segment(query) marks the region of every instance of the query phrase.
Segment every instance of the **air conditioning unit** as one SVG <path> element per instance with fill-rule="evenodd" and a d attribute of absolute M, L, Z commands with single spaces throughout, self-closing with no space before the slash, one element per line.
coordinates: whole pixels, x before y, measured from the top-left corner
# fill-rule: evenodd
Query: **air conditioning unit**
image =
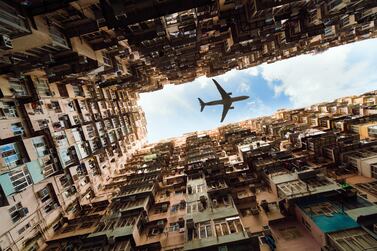
<path fill-rule="evenodd" d="M 0 35 L 0 48 L 4 50 L 8 50 L 13 49 L 12 43 L 10 38 L 8 37 L 10 36 L 4 35 Z"/>

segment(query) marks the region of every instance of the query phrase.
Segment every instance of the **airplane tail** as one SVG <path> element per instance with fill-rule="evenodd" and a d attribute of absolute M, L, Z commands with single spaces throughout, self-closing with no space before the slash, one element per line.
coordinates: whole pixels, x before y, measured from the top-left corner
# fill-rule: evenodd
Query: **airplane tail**
<path fill-rule="evenodd" d="M 205 105 L 205 101 L 204 103 L 199 97 L 198 99 L 201 107 L 201 111 L 200 109 L 201 113 L 203 111 L 206 104 Z"/>

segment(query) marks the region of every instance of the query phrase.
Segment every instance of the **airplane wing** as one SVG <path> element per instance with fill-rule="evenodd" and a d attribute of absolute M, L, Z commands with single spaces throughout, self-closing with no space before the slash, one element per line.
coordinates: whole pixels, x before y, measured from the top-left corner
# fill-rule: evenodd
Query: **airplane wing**
<path fill-rule="evenodd" d="M 223 110 L 221 119 L 220 123 L 221 121 L 222 123 L 225 118 L 227 114 L 227 113 L 229 110 L 232 104 L 231 102 L 227 103 L 229 102 L 223 104 Z"/>
<path fill-rule="evenodd" d="M 212 79 L 221 95 L 223 100 L 229 99 L 231 98 L 229 94 L 228 96 L 228 94 L 220 85 L 215 79 Z"/>

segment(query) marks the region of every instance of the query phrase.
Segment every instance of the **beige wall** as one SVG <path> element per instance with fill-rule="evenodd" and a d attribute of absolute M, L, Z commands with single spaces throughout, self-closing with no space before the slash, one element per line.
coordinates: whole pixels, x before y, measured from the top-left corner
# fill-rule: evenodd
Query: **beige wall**
<path fill-rule="evenodd" d="M 8 78 L 4 76 L 0 76 L 0 88 L 4 96 L 11 96 L 14 94 L 9 90 L 10 86 L 9 88 L 9 83 Z"/>
<path fill-rule="evenodd" d="M 373 122 L 371 123 L 363 124 L 359 126 L 359 131 L 360 139 L 365 139 L 369 138 L 368 129 L 368 127 L 375 125 L 377 125 L 377 122 Z"/>
<path fill-rule="evenodd" d="M 95 51 L 83 40 L 78 37 L 72 37 L 74 38 L 70 38 L 72 49 L 74 51 L 81 55 L 85 56 L 94 60 L 96 60 L 97 59 Z"/>
<path fill-rule="evenodd" d="M 52 42 L 52 40 L 49 34 L 48 27 L 42 17 L 38 16 L 40 17 L 34 17 L 34 20 L 36 24 L 37 28 L 37 30 L 31 28 L 32 33 L 28 35 L 17 38 L 12 40 L 13 47 L 12 51 L 15 52 L 20 52 L 35 48 L 41 47 L 45 45 L 53 43 Z"/>
<path fill-rule="evenodd" d="M 20 118 L 11 118 L 13 119 L 0 120 L 0 139 L 2 139 L 9 138 L 14 136 L 14 134 L 11 129 L 11 126 L 12 124 L 21 122 L 22 124 L 23 120 Z M 25 126 L 23 124 L 23 126 L 25 130 Z"/>
<path fill-rule="evenodd" d="M 54 183 L 54 178 L 49 178 L 28 188 L 27 189 L 8 198 L 10 206 L 0 207 L 1 222 L 0 235 L 0 247 L 5 250 L 6 248 L 11 247 L 15 250 L 22 250 L 24 241 L 29 238 L 35 235 L 38 230 L 45 229 L 44 233 L 47 237 L 53 235 L 52 231 L 48 231 L 47 228 L 52 227 L 52 223 L 60 216 L 60 208 L 55 209 L 46 214 L 43 209 L 46 204 L 42 204 L 36 193 L 43 188 L 49 183 Z M 28 207 L 29 213 L 15 224 L 12 221 L 8 210 L 13 206 L 19 202 L 21 202 L 23 207 Z M 30 222 L 30 227 L 25 230 L 21 235 L 17 232 Z M 14 240 L 18 249 L 12 244 Z"/>
<path fill-rule="evenodd" d="M 360 159 L 357 160 L 357 163 L 359 174 L 360 175 L 367 177 L 372 177 L 371 174 L 371 164 L 376 163 L 377 163 L 377 154 L 368 158 Z"/>

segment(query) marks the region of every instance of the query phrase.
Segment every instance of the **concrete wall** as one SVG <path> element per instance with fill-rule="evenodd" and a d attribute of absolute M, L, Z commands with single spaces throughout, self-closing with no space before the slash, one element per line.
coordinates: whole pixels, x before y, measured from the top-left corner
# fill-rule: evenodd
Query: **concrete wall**
<path fill-rule="evenodd" d="M 301 208 L 296 205 L 295 208 L 295 212 L 297 221 L 306 229 L 308 230 L 308 231 L 313 237 L 321 246 L 325 246 L 326 244 L 326 234 L 321 231 L 317 225 L 313 222 L 311 218 L 304 213 Z M 302 219 L 303 219 L 309 224 L 310 228 L 310 230 L 303 224 Z"/>
<path fill-rule="evenodd" d="M 13 250 L 22 250 L 24 241 L 36 235 L 38 231 L 42 232 L 42 238 L 50 236 L 53 234 L 51 228 L 56 219 L 60 217 L 61 210 L 60 207 L 54 209 L 47 213 L 44 212 L 44 208 L 48 203 L 48 201 L 43 204 L 37 194 L 37 192 L 47 186 L 47 184 L 55 182 L 53 178 L 49 178 L 41 182 L 29 187 L 21 193 L 17 193 L 10 197 L 8 197 L 9 205 L 10 206 L 0 207 L 1 222 L 0 235 L 0 247 L 4 250 L 10 246 Z M 10 208 L 19 202 L 21 202 L 22 206 L 28 208 L 28 214 L 24 217 L 18 220 L 16 224 L 12 221 L 9 212 Z M 23 232 L 19 232 L 23 227 L 27 228 Z M 26 227 L 29 223 L 30 227 Z"/>
<path fill-rule="evenodd" d="M 356 162 L 358 162 L 358 167 L 359 175 L 361 175 L 367 177 L 372 177 L 371 168 L 371 164 L 377 163 L 377 155 L 375 155 L 368 158 L 360 159 Z"/>

